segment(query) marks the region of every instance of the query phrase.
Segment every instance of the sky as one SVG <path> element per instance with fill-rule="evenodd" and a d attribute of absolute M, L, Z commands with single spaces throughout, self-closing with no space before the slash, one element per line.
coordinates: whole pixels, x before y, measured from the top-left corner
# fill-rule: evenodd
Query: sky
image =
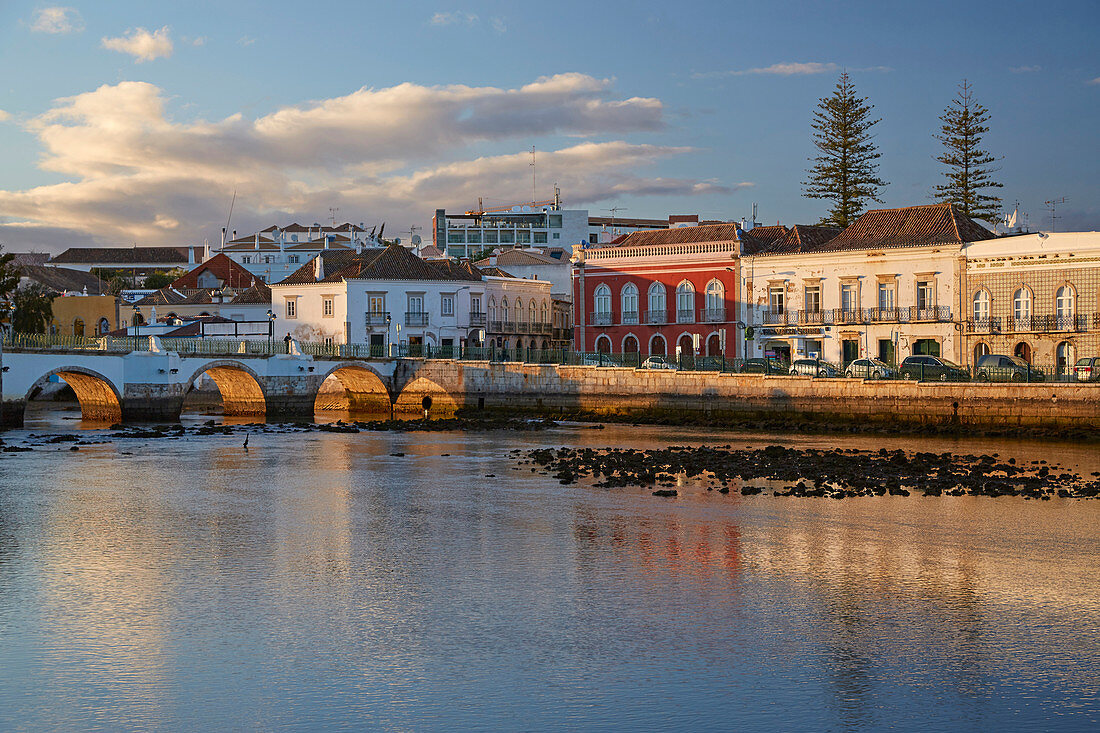
<path fill-rule="evenodd" d="M 1000 194 L 1011 210 L 1017 200 L 1032 229 L 1052 227 L 1046 201 L 1064 197 L 1053 226 L 1059 230 L 1100 230 L 1100 43 L 1100 2 L 732 2 L 345 2 L 97 0 L 62 4 L 0 1 L 0 241 L 8 251 L 60 251 L 69 246 L 217 244 L 235 194 L 230 228 L 244 234 L 266 226 L 332 221 L 386 225 L 386 236 L 428 235 L 432 212 L 531 201 L 552 197 L 555 182 L 567 207 L 626 217 L 662 218 L 679 212 L 739 221 L 757 203 L 760 223 L 815 223 L 829 204 L 801 196 L 812 147 L 810 124 L 817 100 L 830 94 L 842 69 L 874 106 L 885 207 L 929 203 L 940 179 L 938 119 L 965 77 L 991 115 L 985 147 L 998 158 Z"/>

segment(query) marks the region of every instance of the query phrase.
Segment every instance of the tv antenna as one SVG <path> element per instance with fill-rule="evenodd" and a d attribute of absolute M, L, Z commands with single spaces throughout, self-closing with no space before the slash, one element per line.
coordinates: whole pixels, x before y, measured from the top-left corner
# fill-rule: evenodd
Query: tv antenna
<path fill-rule="evenodd" d="M 223 250 L 229 230 L 229 227 L 231 222 L 231 218 L 235 202 L 236 190 L 235 187 L 232 197 L 227 216 L 227 222 L 221 233 L 221 248 L 219 252 Z"/>
<path fill-rule="evenodd" d="M 532 207 L 535 207 L 537 199 L 536 190 L 536 159 L 535 155 L 536 151 L 534 144 L 531 148 L 531 161 L 530 165 L 532 174 Z"/>
<path fill-rule="evenodd" d="M 330 213 L 330 217 L 332 222 L 332 228 L 336 229 L 335 228 L 336 224 L 336 214 L 339 210 L 339 207 L 330 207 L 329 209 Z"/>
<path fill-rule="evenodd" d="M 615 220 L 619 211 L 629 210 L 625 207 L 621 207 L 617 206 L 612 208 L 605 210 L 612 214 L 612 220 L 611 224 L 613 231 L 615 227 Z"/>
<path fill-rule="evenodd" d="M 1058 205 L 1063 204 L 1068 200 L 1063 196 L 1056 199 L 1049 200 L 1043 203 L 1049 208 L 1051 215 L 1051 232 L 1055 232 L 1055 220 L 1058 218 L 1062 218 L 1056 215 L 1056 209 Z"/>

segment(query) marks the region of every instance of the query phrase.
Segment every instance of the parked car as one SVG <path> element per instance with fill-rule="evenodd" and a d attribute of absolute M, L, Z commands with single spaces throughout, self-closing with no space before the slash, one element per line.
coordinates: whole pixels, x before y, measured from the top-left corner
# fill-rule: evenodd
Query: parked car
<path fill-rule="evenodd" d="M 881 360 L 872 358 L 861 358 L 852 361 L 845 370 L 845 376 L 854 378 L 875 379 L 885 379 L 892 378 L 896 375 L 894 369 Z"/>
<path fill-rule="evenodd" d="M 1042 370 L 1032 366 L 1019 357 L 994 354 L 990 354 L 981 357 L 976 368 L 975 377 L 978 381 L 1001 382 L 1026 382 L 1043 381 L 1044 375 Z"/>
<path fill-rule="evenodd" d="M 817 377 L 839 377 L 842 373 L 839 367 L 820 359 L 797 359 L 792 362 L 789 372 L 790 375 L 799 375 Z"/>
<path fill-rule="evenodd" d="M 969 381 L 970 375 L 966 369 L 955 363 L 939 357 L 924 355 L 906 357 L 900 366 L 899 372 L 903 379 L 907 379 L 928 381 L 932 380 L 943 381 Z"/>
<path fill-rule="evenodd" d="M 677 366 L 671 358 L 662 356 L 650 356 L 641 364 L 640 368 L 645 369 L 677 370 Z"/>
<path fill-rule="evenodd" d="M 620 366 L 617 360 L 608 354 L 590 353 L 585 353 L 581 360 L 582 366 L 603 366 L 605 367 Z"/>
<path fill-rule="evenodd" d="M 1083 357 L 1076 362 L 1074 369 L 1077 381 L 1100 381 L 1100 357 Z"/>
<path fill-rule="evenodd" d="M 784 375 L 789 372 L 786 366 L 778 362 L 763 358 L 752 358 L 743 361 L 738 372 L 749 374 L 778 375 Z"/>

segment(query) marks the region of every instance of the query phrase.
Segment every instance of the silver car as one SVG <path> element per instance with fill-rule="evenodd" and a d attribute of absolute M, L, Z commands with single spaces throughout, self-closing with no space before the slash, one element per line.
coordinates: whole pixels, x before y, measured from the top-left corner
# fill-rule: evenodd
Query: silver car
<path fill-rule="evenodd" d="M 841 376 L 841 370 L 836 366 L 823 360 L 817 359 L 796 359 L 792 364 L 789 371 L 789 375 L 796 375 L 818 377 L 837 377 Z"/>
<path fill-rule="evenodd" d="M 851 362 L 845 370 L 845 376 L 852 378 L 875 379 L 885 379 L 894 378 L 895 372 L 891 367 L 881 360 L 873 358 L 860 358 Z"/>

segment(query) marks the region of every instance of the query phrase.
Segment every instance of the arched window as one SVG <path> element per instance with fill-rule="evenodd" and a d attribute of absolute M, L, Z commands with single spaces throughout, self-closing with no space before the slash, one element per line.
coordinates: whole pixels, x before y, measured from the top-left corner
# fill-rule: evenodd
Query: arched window
<path fill-rule="evenodd" d="M 648 306 L 647 323 L 665 323 L 667 318 L 666 292 L 663 284 L 655 282 L 650 287 L 648 293 Z"/>
<path fill-rule="evenodd" d="M 611 290 L 607 285 L 601 284 L 595 289 L 594 298 L 595 314 L 598 316 L 610 316 L 611 312 Z"/>
<path fill-rule="evenodd" d="M 990 314 L 990 309 L 991 301 L 989 292 L 983 289 L 976 292 L 973 298 L 973 317 L 974 321 L 979 323 L 988 321 Z"/>
<path fill-rule="evenodd" d="M 81 336 L 81 337 L 85 335 L 85 325 L 84 320 L 78 317 L 74 320 L 73 325 L 73 332 L 74 336 Z"/>
<path fill-rule="evenodd" d="M 488 303 L 488 320 L 496 320 L 497 311 L 496 302 L 494 297 L 490 296 Z"/>
<path fill-rule="evenodd" d="M 145 325 L 146 321 L 142 313 L 138 312 L 133 315 L 133 323 L 138 326 Z"/>
<path fill-rule="evenodd" d="M 638 295 L 638 289 L 636 285 L 632 283 L 628 283 L 621 289 L 621 306 L 622 322 L 632 324 L 638 323 L 638 312 L 639 308 Z"/>
<path fill-rule="evenodd" d="M 501 302 L 501 320 L 506 322 L 510 320 L 510 314 L 509 303 L 507 298 L 503 298 Z"/>
<path fill-rule="evenodd" d="M 650 341 L 649 350 L 650 355 L 658 355 L 662 356 L 666 354 L 666 343 L 664 339 L 661 335 L 654 335 Z"/>
<path fill-rule="evenodd" d="M 596 341 L 596 351 L 599 353 L 607 354 L 611 353 L 611 340 L 605 335 L 599 337 Z"/>
<path fill-rule="evenodd" d="M 102 318 L 98 320 L 97 329 L 97 335 L 103 335 L 108 334 L 110 330 L 110 324 L 107 318 Z"/>
<path fill-rule="evenodd" d="M 536 302 L 533 298 L 529 303 L 528 314 L 529 318 L 529 322 L 533 325 L 537 323 L 537 307 Z"/>
<path fill-rule="evenodd" d="M 518 297 L 515 302 L 515 318 L 517 322 L 523 322 L 524 317 L 525 313 L 522 300 Z"/>
<path fill-rule="evenodd" d="M 1056 291 L 1055 306 L 1056 316 L 1059 322 L 1059 327 L 1064 328 L 1068 328 L 1074 316 L 1074 311 L 1075 301 L 1073 289 L 1068 285 L 1064 285 Z"/>
<path fill-rule="evenodd" d="M 713 279 L 707 285 L 705 293 L 705 320 L 711 322 L 725 321 L 725 293 L 724 286 L 718 279 Z"/>
<path fill-rule="evenodd" d="M 1075 360 L 1075 350 L 1073 344 L 1067 341 L 1063 341 L 1058 344 L 1055 351 L 1056 361 L 1056 371 L 1059 376 L 1065 376 L 1071 374 Z"/>
<path fill-rule="evenodd" d="M 979 342 L 975 347 L 974 352 L 974 366 L 978 365 L 982 357 L 989 355 L 991 352 L 989 345 L 983 342 Z"/>
<path fill-rule="evenodd" d="M 1013 312 L 1014 318 L 1017 322 L 1017 329 L 1029 330 L 1030 326 L 1030 320 L 1032 312 L 1032 295 L 1030 290 L 1025 287 L 1021 287 L 1015 291 L 1013 298 Z"/>
<path fill-rule="evenodd" d="M 541 305 L 540 312 L 540 321 L 544 326 L 548 326 L 550 322 L 548 315 L 549 315 L 549 309 L 547 301 L 543 300 Z"/>
<path fill-rule="evenodd" d="M 677 303 L 677 322 L 682 323 L 690 323 L 695 321 L 695 291 L 693 285 L 687 281 L 683 281 L 677 287 L 676 293 Z"/>

